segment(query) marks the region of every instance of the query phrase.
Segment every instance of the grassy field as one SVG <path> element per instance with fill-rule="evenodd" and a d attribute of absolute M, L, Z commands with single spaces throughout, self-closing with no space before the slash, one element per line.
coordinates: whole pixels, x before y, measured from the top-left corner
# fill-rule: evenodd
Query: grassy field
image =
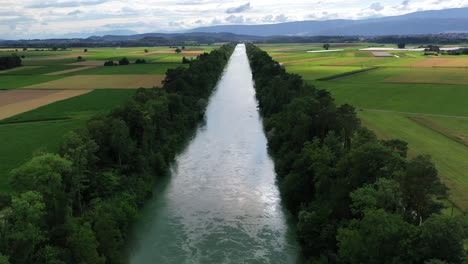
<path fill-rule="evenodd" d="M 288 71 L 302 75 L 308 82 L 331 92 L 339 104 L 348 103 L 355 106 L 364 125 L 375 131 L 382 138 L 399 138 L 408 142 L 410 147 L 410 155 L 427 154 L 431 155 L 438 169 L 442 179 L 450 189 L 450 203 L 462 211 L 468 211 L 468 106 L 468 56 L 454 56 L 444 55 L 437 57 L 424 56 L 423 52 L 399 51 L 390 51 L 396 57 L 374 58 L 372 52 L 359 50 L 373 45 L 364 43 L 359 45 L 340 44 L 332 45 L 331 49 L 345 49 L 339 52 L 310 53 L 306 51 L 322 49 L 320 45 L 262 45 L 263 49 L 285 66 Z M 372 67 L 380 67 L 373 70 L 326 81 L 316 80 L 321 78 Z"/>
<path fill-rule="evenodd" d="M 90 93 L 44 106 L 40 108 L 6 119 L 0 121 L 0 138 L 2 138 L 2 144 L 0 150 L 0 191 L 9 191 L 8 176 L 10 170 L 18 166 L 32 157 L 33 153 L 40 151 L 56 151 L 64 135 L 69 131 L 78 128 L 83 127 L 86 121 L 97 113 L 106 112 L 122 104 L 131 96 L 135 93 L 135 90 L 97 90 Z"/>

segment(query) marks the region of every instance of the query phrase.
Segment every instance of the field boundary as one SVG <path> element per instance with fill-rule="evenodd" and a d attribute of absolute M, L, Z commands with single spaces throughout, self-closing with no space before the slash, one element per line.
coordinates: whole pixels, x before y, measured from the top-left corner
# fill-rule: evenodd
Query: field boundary
<path fill-rule="evenodd" d="M 464 116 L 446 115 L 434 114 L 424 113 L 410 112 L 398 111 L 381 109 L 361 108 L 359 108 L 360 110 L 376 112 L 381 112 L 394 113 L 410 115 L 419 116 L 417 115 L 425 116 L 440 117 L 451 118 L 455 118 L 459 119 L 468 120 L 468 116 Z"/>
<path fill-rule="evenodd" d="M 354 75 L 366 72 L 373 70 L 379 69 L 382 67 L 371 67 L 373 68 L 369 68 L 357 70 L 349 72 L 342 73 L 317 79 L 315 80 L 319 81 L 327 81 L 337 79 Z"/>
<path fill-rule="evenodd" d="M 70 120 L 74 118 L 68 117 L 58 117 L 56 118 L 43 118 L 24 120 L 0 120 L 0 126 L 5 125 L 17 124 L 30 123 L 46 122 L 51 121 L 59 121 Z"/>
<path fill-rule="evenodd" d="M 452 134 L 447 131 L 442 127 L 438 126 L 438 125 L 431 122 L 430 120 L 424 119 L 424 117 L 412 116 L 407 116 L 407 118 L 414 122 L 418 124 L 442 135 L 449 139 L 450 139 L 456 142 L 464 145 L 468 147 L 468 140 L 466 141 L 461 138 L 457 137 L 457 135 Z"/>

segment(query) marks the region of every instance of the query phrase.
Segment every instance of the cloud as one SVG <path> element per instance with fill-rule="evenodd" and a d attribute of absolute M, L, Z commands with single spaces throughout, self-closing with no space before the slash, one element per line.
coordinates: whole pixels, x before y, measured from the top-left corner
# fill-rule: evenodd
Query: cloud
<path fill-rule="evenodd" d="M 231 15 L 226 18 L 225 19 L 226 22 L 234 24 L 243 24 L 245 22 L 245 18 L 243 16 L 239 16 Z"/>
<path fill-rule="evenodd" d="M 82 13 L 83 12 L 79 10 L 75 10 L 75 11 L 70 12 L 66 15 L 73 16 L 78 15 Z"/>
<path fill-rule="evenodd" d="M 372 3 L 369 7 L 369 9 L 375 10 L 376 11 L 380 11 L 384 9 L 384 6 L 379 2 L 374 2 L 376 3 Z"/>
<path fill-rule="evenodd" d="M 241 13 L 246 11 L 250 9 L 251 9 L 251 7 L 250 2 L 243 5 L 241 5 L 237 7 L 228 8 L 225 12 L 228 14 Z"/>
<path fill-rule="evenodd" d="M 46 1 L 39 3 L 33 4 L 26 7 L 33 8 L 66 8 L 84 6 L 89 6 L 98 5 L 109 1 L 111 0 L 87 0 L 83 1 Z"/>

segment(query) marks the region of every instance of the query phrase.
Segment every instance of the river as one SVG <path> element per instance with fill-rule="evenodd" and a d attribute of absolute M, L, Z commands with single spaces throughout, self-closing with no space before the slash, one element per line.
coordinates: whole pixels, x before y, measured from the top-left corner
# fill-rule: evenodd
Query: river
<path fill-rule="evenodd" d="M 141 264 L 154 263 L 294 263 L 298 261 L 299 252 L 292 223 L 281 203 L 273 163 L 267 152 L 267 144 L 257 106 L 251 71 L 246 53 L 245 45 L 240 44 L 236 48 L 208 104 L 206 115 L 206 123 L 199 128 L 194 138 L 177 158 L 171 170 L 171 176 L 155 188 L 154 196 L 142 210 L 142 217 L 133 228 L 129 245 L 129 262 Z"/>

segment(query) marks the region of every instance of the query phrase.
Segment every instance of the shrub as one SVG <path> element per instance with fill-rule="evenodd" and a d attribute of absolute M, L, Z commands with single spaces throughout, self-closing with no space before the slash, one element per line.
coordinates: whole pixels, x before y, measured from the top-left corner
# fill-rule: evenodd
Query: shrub
<path fill-rule="evenodd" d="M 130 64 L 130 61 L 125 57 L 120 60 L 119 61 L 119 65 L 126 65 Z"/>
<path fill-rule="evenodd" d="M 115 61 L 109 60 L 111 61 L 106 61 L 104 64 L 104 66 L 112 66 L 117 65 L 113 62 Z"/>

